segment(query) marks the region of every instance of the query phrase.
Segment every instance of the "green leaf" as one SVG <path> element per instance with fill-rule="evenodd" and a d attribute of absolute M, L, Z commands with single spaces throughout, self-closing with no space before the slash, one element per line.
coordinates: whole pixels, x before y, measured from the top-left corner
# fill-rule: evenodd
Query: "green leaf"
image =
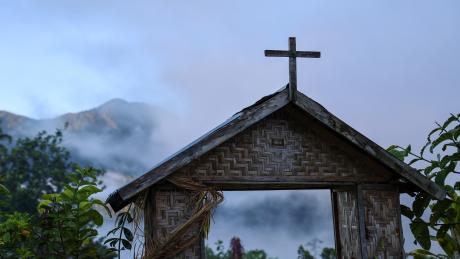
<path fill-rule="evenodd" d="M 106 244 L 113 241 L 118 241 L 118 238 L 110 238 L 106 240 L 105 239 L 104 244 Z"/>
<path fill-rule="evenodd" d="M 401 214 L 405 216 L 410 219 L 411 219 L 415 216 L 414 215 L 411 209 L 408 207 L 404 205 L 401 205 Z"/>
<path fill-rule="evenodd" d="M 456 190 L 460 190 L 460 182 L 456 182 L 454 186 L 455 191 Z"/>
<path fill-rule="evenodd" d="M 443 186 L 442 186 L 446 192 L 448 197 L 453 198 L 451 199 L 455 199 L 456 195 L 455 191 L 453 187 L 449 185 L 445 185 Z"/>
<path fill-rule="evenodd" d="M 408 254 L 414 256 L 419 255 L 426 255 L 437 256 L 429 251 L 422 249 L 417 249 L 413 251 Z"/>
<path fill-rule="evenodd" d="M 417 217 L 421 217 L 428 206 L 429 202 L 430 204 L 431 199 L 428 195 L 421 193 L 417 195 L 414 202 L 413 203 L 412 208 L 413 214 Z"/>
<path fill-rule="evenodd" d="M 118 229 L 119 231 L 120 227 L 116 227 L 112 229 L 105 235 L 108 236 L 112 234 L 115 234 L 117 231 Z"/>
<path fill-rule="evenodd" d="M 439 185 L 443 185 L 445 184 L 445 180 L 449 173 L 449 171 L 447 170 L 441 170 L 440 172 L 436 173 L 435 180 L 435 182 Z"/>
<path fill-rule="evenodd" d="M 61 197 L 62 197 L 66 200 L 72 200 L 74 196 L 74 194 L 75 188 L 71 187 L 66 187 L 62 193 L 61 192 Z"/>
<path fill-rule="evenodd" d="M 453 221 L 454 221 L 457 215 L 457 211 L 453 208 L 450 208 L 446 210 L 445 215 L 447 218 L 452 220 Z"/>
<path fill-rule="evenodd" d="M 97 226 L 101 226 L 103 223 L 103 218 L 101 214 L 97 211 L 93 209 L 88 211 L 88 216 L 90 216 L 90 218 Z"/>
<path fill-rule="evenodd" d="M 89 196 L 93 194 L 98 193 L 102 191 L 101 189 L 93 185 L 86 185 L 79 189 L 78 192 L 80 194 L 87 194 L 85 195 Z"/>
<path fill-rule="evenodd" d="M 46 208 L 53 202 L 50 200 L 41 200 L 37 206 L 37 211 L 38 209 L 39 213 L 44 213 L 45 209 Z"/>
<path fill-rule="evenodd" d="M 435 133 L 443 129 L 440 127 L 433 129 L 428 135 L 427 140 L 430 144 L 431 142 L 431 136 Z"/>
<path fill-rule="evenodd" d="M 424 249 L 429 250 L 431 246 L 431 242 L 429 233 L 428 224 L 423 221 L 422 219 L 418 218 L 417 218 L 411 223 L 410 224 L 410 228 L 416 240 L 421 246 Z"/>
<path fill-rule="evenodd" d="M 83 201 L 79 203 L 79 206 L 81 210 L 87 210 L 91 208 L 92 207 L 92 203 L 87 201 Z"/>
<path fill-rule="evenodd" d="M 93 204 L 98 205 L 104 208 L 109 216 L 110 217 L 112 217 L 112 215 L 111 211 L 105 203 L 98 199 L 94 199 L 92 202 Z"/>
<path fill-rule="evenodd" d="M 447 199 L 443 199 L 445 200 L 438 201 L 435 203 L 431 209 L 432 213 L 430 217 L 430 223 L 432 224 L 436 224 L 436 223 L 451 205 L 452 203 L 453 202 Z"/>
<path fill-rule="evenodd" d="M 442 126 L 443 129 L 446 129 L 450 124 L 451 123 L 457 120 L 458 119 L 454 116 L 456 115 L 451 115 L 444 123 Z"/>
<path fill-rule="evenodd" d="M 9 191 L 4 185 L 0 184 L 0 194 L 5 195 L 9 194 L 10 193 Z"/>
<path fill-rule="evenodd" d="M 131 250 L 132 245 L 130 244 L 132 243 L 127 240 L 123 239 L 122 240 L 123 247 L 129 250 Z"/>
<path fill-rule="evenodd" d="M 441 227 L 443 227 L 446 229 L 442 231 L 441 230 L 437 232 L 436 239 L 437 241 L 444 251 L 448 256 L 452 256 L 455 249 L 455 242 L 447 233 L 448 227 L 449 226 L 445 225 Z"/>
<path fill-rule="evenodd" d="M 129 228 L 124 227 L 123 230 L 123 232 L 125 236 L 128 241 L 133 241 L 134 237 L 131 231 L 132 230 L 127 229 Z"/>
<path fill-rule="evenodd" d="M 432 153 L 435 148 L 441 143 L 452 138 L 453 138 L 453 136 L 452 132 L 449 131 L 442 134 L 436 139 L 433 141 L 431 146 L 430 147 L 430 152 Z"/>
<path fill-rule="evenodd" d="M 389 153 L 396 157 L 398 159 L 402 161 L 404 161 L 405 156 L 405 152 L 403 151 L 398 150 L 394 149 L 393 150 L 389 150 Z"/>

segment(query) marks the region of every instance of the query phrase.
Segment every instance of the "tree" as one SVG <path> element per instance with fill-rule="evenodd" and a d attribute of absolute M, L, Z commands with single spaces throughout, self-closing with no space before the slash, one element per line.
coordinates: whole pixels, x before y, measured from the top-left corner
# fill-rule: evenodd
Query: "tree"
<path fill-rule="evenodd" d="M 82 170 L 70 161 L 70 156 L 67 150 L 60 146 L 62 139 L 62 134 L 59 130 L 53 135 L 48 135 L 44 132 L 40 132 L 35 138 L 23 138 L 13 142 L 10 137 L 2 132 L 0 127 L 0 258 L 112 258 L 113 254 L 94 237 L 98 234 L 94 226 L 103 224 L 103 219 L 96 206 L 107 209 L 102 201 L 90 197 L 101 190 L 98 186 L 97 176 L 101 174 L 101 170 L 87 168 Z"/>
<path fill-rule="evenodd" d="M 322 251 L 320 256 L 321 256 L 322 259 L 336 259 L 336 252 L 334 248 L 330 248 L 325 247 Z"/>
<path fill-rule="evenodd" d="M 5 186 L 13 193 L 7 201 L 7 205 L 1 209 L 9 211 L 18 211 L 32 213 L 36 213 L 36 208 L 38 201 L 42 194 L 47 193 L 60 192 L 64 184 L 66 176 L 71 169 L 72 165 L 69 161 L 70 153 L 60 146 L 62 139 L 62 133 L 58 131 L 53 135 L 47 135 L 46 132 L 40 132 L 35 138 L 22 138 L 18 139 L 5 158 L 3 172 L 5 172 L 4 179 Z"/>
<path fill-rule="evenodd" d="M 33 138 L 26 137 L 17 139 L 10 151 L 5 154 L 1 164 L 1 170 L 4 172 L 3 179 L 5 187 L 14 195 L 9 196 L 1 208 L 1 210 L 26 212 L 32 214 L 37 214 L 36 207 L 42 194 L 60 192 L 66 184 L 66 177 L 77 166 L 70 161 L 70 154 L 65 148 L 61 146 L 63 136 L 61 131 L 57 130 L 54 134 L 48 134 L 44 131 L 40 132 Z M 96 170 L 96 175 L 102 174 L 102 170 Z M 0 146 L 0 155 L 2 149 Z"/>
<path fill-rule="evenodd" d="M 230 244 L 231 250 L 231 259 L 243 259 L 244 249 L 239 238 L 237 237 L 233 237 L 231 240 Z"/>
<path fill-rule="evenodd" d="M 244 259 L 270 259 L 267 254 L 264 250 L 254 249 L 256 250 L 251 250 L 246 253 L 244 257 Z"/>
<path fill-rule="evenodd" d="M 213 249 L 207 246 L 206 247 L 206 258 L 209 259 L 230 259 L 230 251 L 225 249 L 224 245 L 222 240 L 219 240 L 215 243 L 216 247 L 216 252 L 213 251 Z"/>
<path fill-rule="evenodd" d="M 308 249 L 305 249 L 303 245 L 300 245 L 297 251 L 298 255 L 297 259 L 314 259 L 314 258 L 313 254 L 312 256 Z"/>
<path fill-rule="evenodd" d="M 206 259 L 228 259 L 239 258 L 233 256 L 238 255 L 242 255 L 241 259 L 277 259 L 275 258 L 269 257 L 265 251 L 257 249 L 248 251 L 244 253 L 242 245 L 240 239 L 237 237 L 233 237 L 230 244 L 230 249 L 225 249 L 223 243 L 220 239 L 215 243 L 216 247 L 216 252 L 214 252 L 212 248 L 206 246 Z"/>
<path fill-rule="evenodd" d="M 423 191 L 413 195 L 414 199 L 411 209 L 403 204 L 401 207 L 402 214 L 411 220 L 410 228 L 416 240 L 415 244 L 419 244 L 422 248 L 414 251 L 410 254 L 420 258 L 428 257 L 443 258 L 460 258 L 460 197 L 458 193 L 460 189 L 460 182 L 451 183 L 455 180 L 452 176 L 460 174 L 457 164 L 460 159 L 460 114 L 456 115 L 452 114 L 443 124 L 436 123 L 437 127 L 428 134 L 427 142 L 418 153 L 412 152 L 411 145 L 404 148 L 400 146 L 392 145 L 387 150 L 397 157 L 402 160 L 408 159 L 409 165 L 416 165 L 420 173 L 433 180 L 447 192 L 447 198 L 440 201 L 434 199 Z M 430 252 L 431 244 L 432 241 L 438 242 L 445 254 L 435 254 Z M 426 211 L 431 211 L 431 215 L 428 219 L 423 217 Z"/>
<path fill-rule="evenodd" d="M 98 233 L 95 227 L 103 224 L 103 218 L 97 207 L 104 209 L 110 214 L 109 210 L 102 201 L 91 197 L 92 195 L 101 191 L 97 186 L 96 171 L 90 168 L 77 168 L 67 176 L 68 182 L 60 193 L 44 194 L 37 208 L 39 216 L 32 217 L 26 213 L 16 212 L 4 215 L 0 223 L 0 254 L 2 258 L 30 258 L 34 257 L 43 258 L 113 258 L 114 254 L 94 239 Z"/>

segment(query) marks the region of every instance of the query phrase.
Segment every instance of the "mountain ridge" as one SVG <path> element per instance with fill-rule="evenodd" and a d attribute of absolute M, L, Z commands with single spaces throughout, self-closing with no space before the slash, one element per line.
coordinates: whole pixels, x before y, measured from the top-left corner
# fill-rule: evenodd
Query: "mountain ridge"
<path fill-rule="evenodd" d="M 36 119 L 6 111 L 0 111 L 0 127 L 15 138 L 35 136 L 40 131 L 53 132 L 58 129 L 62 130 L 64 135 L 63 145 L 70 151 L 73 159 L 80 164 L 101 167 L 110 171 L 120 172 L 126 175 L 134 175 L 142 173 L 153 164 L 152 160 L 157 157 L 162 146 L 155 140 L 154 135 L 156 133 L 158 112 L 156 108 L 148 104 L 139 102 L 129 102 L 117 97 L 91 109 L 70 113 L 66 113 L 49 119 Z"/>

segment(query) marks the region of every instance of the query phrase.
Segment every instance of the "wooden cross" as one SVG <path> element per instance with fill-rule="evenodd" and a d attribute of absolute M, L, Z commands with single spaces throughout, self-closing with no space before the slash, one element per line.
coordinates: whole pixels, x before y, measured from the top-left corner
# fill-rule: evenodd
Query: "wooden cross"
<path fill-rule="evenodd" d="M 296 97 L 297 86 L 296 57 L 307 58 L 320 58 L 321 53 L 316 51 L 296 51 L 296 37 L 289 37 L 289 51 L 275 50 L 265 50 L 265 56 L 270 57 L 289 57 L 289 100 L 294 101 Z"/>

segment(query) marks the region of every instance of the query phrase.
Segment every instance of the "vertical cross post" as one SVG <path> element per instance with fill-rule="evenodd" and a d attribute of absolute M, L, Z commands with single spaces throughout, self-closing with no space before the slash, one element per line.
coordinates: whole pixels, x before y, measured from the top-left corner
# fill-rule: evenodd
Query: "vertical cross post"
<path fill-rule="evenodd" d="M 289 66 L 289 99 L 293 101 L 295 101 L 297 89 L 297 73 L 296 58 L 295 54 L 296 50 L 296 38 L 294 37 L 289 37 Z"/>
<path fill-rule="evenodd" d="M 296 37 L 289 37 L 289 51 L 275 50 L 265 50 L 265 56 L 272 57 L 289 57 L 289 98 L 291 101 L 295 101 L 297 92 L 297 83 L 296 60 L 297 57 L 310 58 L 320 58 L 321 53 L 316 51 L 296 51 Z"/>

